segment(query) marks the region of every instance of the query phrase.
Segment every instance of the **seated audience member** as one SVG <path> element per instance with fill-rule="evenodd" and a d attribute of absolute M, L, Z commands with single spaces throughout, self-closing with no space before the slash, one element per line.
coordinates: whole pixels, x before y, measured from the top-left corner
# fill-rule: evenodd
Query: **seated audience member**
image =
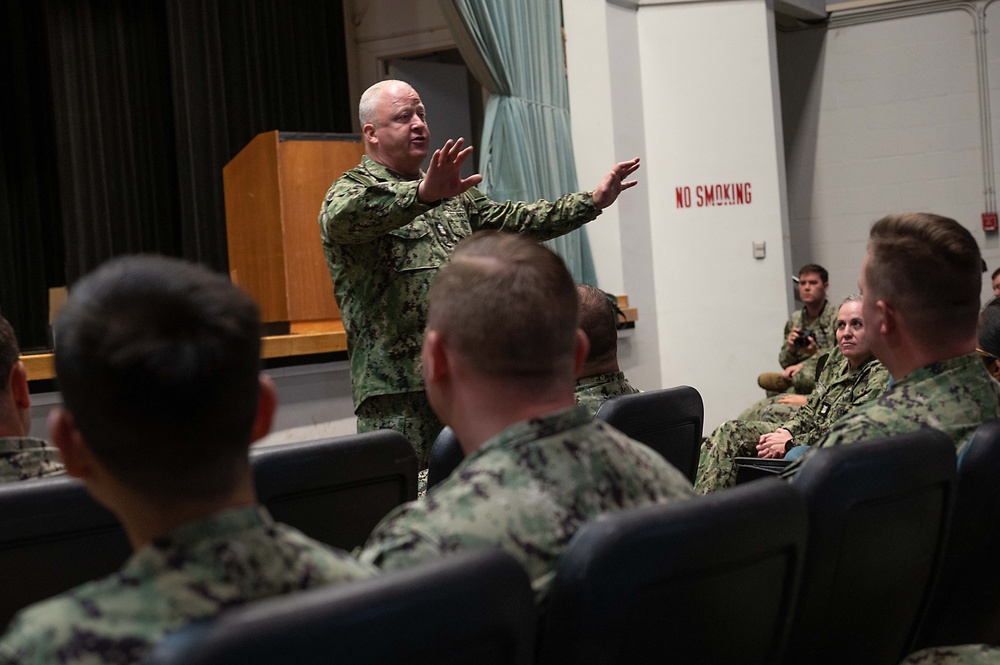
<path fill-rule="evenodd" d="M 129 663 L 140 662 L 151 645 L 167 633 L 187 623 L 241 603 L 311 587 L 372 576 L 374 569 L 276 522 L 256 500 L 248 454 L 250 442 L 268 433 L 276 403 L 274 387 L 260 372 L 259 316 L 254 302 L 225 277 L 189 263 L 164 257 L 134 256 L 111 261 L 75 285 L 56 323 L 55 364 L 65 406 L 50 416 L 51 434 L 69 474 L 80 479 L 93 497 L 117 515 L 135 552 L 119 571 L 19 612 L 0 641 L 0 663 Z"/>
<path fill-rule="evenodd" d="M 1000 386 L 989 376 L 975 351 L 982 274 L 980 251 L 972 234 L 955 220 L 927 213 L 910 213 L 884 217 L 873 225 L 859 281 L 863 296 L 863 313 L 868 341 L 875 356 L 887 367 L 895 382 L 881 397 L 855 410 L 837 422 L 818 446 L 826 447 L 876 439 L 930 427 L 947 433 L 959 451 L 982 422 L 1000 416 Z M 809 455 L 805 455 L 783 472 L 786 477 L 793 475 Z"/>
<path fill-rule="evenodd" d="M 800 268 L 798 286 L 799 296 L 804 308 L 795 312 L 785 324 L 783 342 L 779 355 L 779 362 L 784 371 L 777 373 L 766 373 L 761 375 L 758 382 L 765 389 L 774 392 L 782 392 L 793 387 L 795 394 L 808 395 L 813 389 L 818 376 L 815 365 L 821 355 L 835 346 L 835 323 L 837 311 L 826 299 L 828 288 L 828 273 L 825 268 L 816 264 L 808 264 Z"/>
<path fill-rule="evenodd" d="M 992 273 L 991 280 L 992 289 L 995 297 L 1000 297 L 1000 267 Z"/>
<path fill-rule="evenodd" d="M 577 403 L 586 407 L 593 417 L 604 402 L 611 397 L 641 392 L 632 387 L 619 367 L 617 355 L 618 336 L 616 315 L 609 297 L 601 290 L 589 285 L 576 285 L 580 303 L 580 327 L 589 339 L 589 352 L 577 377 L 575 396 Z"/>
<path fill-rule="evenodd" d="M 910 655 L 900 665 L 1000 665 L 1000 647 L 991 645 L 981 644 L 977 645 L 971 645 L 936 647 L 925 649 Z"/>
<path fill-rule="evenodd" d="M 887 388 L 889 376 L 884 366 L 873 357 L 867 338 L 860 296 L 849 296 L 839 308 L 836 324 L 837 347 L 820 360 L 822 367 L 819 381 L 807 402 L 793 417 L 780 424 L 764 421 L 729 421 L 719 426 L 703 444 L 695 487 L 697 492 L 704 493 L 735 485 L 736 476 L 735 457 L 742 456 L 781 457 L 794 446 L 814 445 L 822 438 L 836 420 L 853 409 L 878 397 Z"/>
<path fill-rule="evenodd" d="M 987 370 L 994 379 L 1000 380 L 1000 296 L 990 301 L 983 309 L 980 314 L 977 331 L 978 339 L 977 352 L 981 357 Z"/>
<path fill-rule="evenodd" d="M 13 481 L 63 474 L 64 470 L 59 460 L 58 450 L 42 440 L 30 436 L 30 398 L 25 368 L 19 358 L 20 352 L 14 331 L 7 320 L 0 315 L 0 375 L 3 379 L 0 389 L 0 482 Z"/>
<path fill-rule="evenodd" d="M 558 559 L 573 535 L 587 520 L 608 511 L 693 497 L 691 485 L 683 475 L 654 452 L 602 422 L 592 419 L 586 408 L 575 404 L 573 389 L 575 376 L 587 354 L 587 337 L 578 327 L 578 298 L 574 282 L 560 259 L 542 245 L 517 235 L 480 232 L 458 243 L 451 262 L 440 270 L 429 292 L 429 319 L 422 352 L 422 366 L 428 398 L 441 420 L 453 429 L 467 457 L 446 480 L 429 491 L 424 499 L 398 507 L 375 528 L 360 557 L 385 569 L 401 569 L 464 549 L 488 546 L 501 547 L 525 565 L 540 602 L 550 585 Z"/>

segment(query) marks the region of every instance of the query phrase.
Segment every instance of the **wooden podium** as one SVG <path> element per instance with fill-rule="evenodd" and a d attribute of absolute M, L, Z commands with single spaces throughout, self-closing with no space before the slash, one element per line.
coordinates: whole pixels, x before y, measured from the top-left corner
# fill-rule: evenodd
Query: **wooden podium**
<path fill-rule="evenodd" d="M 262 321 L 267 324 L 288 324 L 287 333 L 318 332 L 341 327 L 339 310 L 335 302 L 332 285 L 321 245 L 318 217 L 323 198 L 334 180 L 360 162 L 363 146 L 358 135 L 319 133 L 302 133 L 270 131 L 258 135 L 223 168 L 228 253 L 231 279 L 254 297 L 261 310 Z"/>

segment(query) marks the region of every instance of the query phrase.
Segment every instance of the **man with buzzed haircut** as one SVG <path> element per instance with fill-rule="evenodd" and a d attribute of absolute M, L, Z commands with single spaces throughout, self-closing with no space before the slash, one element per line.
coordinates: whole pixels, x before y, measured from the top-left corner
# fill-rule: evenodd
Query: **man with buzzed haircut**
<path fill-rule="evenodd" d="M 414 445 L 421 467 L 426 467 L 428 452 L 442 426 L 425 399 L 419 365 L 421 334 L 425 327 L 427 292 L 437 270 L 446 263 L 456 243 L 476 230 L 489 229 L 526 233 L 538 239 L 550 239 L 569 232 L 596 218 L 621 192 L 637 183 L 626 179 L 640 166 L 638 158 L 615 165 L 593 191 L 565 194 L 553 202 L 490 202 L 475 186 L 483 180 L 479 174 L 462 179 L 461 167 L 473 148 L 464 146 L 464 139 L 450 140 L 432 154 L 426 173 L 420 167 L 429 151 L 430 137 L 423 104 L 417 92 L 404 81 L 389 80 L 376 83 L 363 94 L 358 108 L 365 151 L 361 164 L 340 177 L 327 192 L 319 217 L 323 246 L 348 339 L 354 404 L 360 431 L 391 428 L 404 434 Z"/>
<path fill-rule="evenodd" d="M 430 490 L 424 499 L 397 508 L 375 528 L 360 558 L 385 569 L 405 568 L 468 548 L 501 547 L 526 567 L 540 602 L 550 587 L 557 561 L 573 535 L 587 521 L 607 511 L 688 498 L 694 493 L 686 478 L 656 453 L 591 416 L 585 408 L 575 404 L 573 389 L 576 373 L 587 353 L 588 339 L 578 328 L 578 301 L 574 282 L 560 259 L 545 247 L 519 235 L 480 233 L 458 244 L 451 263 L 441 268 L 430 291 L 428 326 L 422 349 L 422 369 L 431 405 L 460 441 L 466 458 L 444 481 Z"/>
<path fill-rule="evenodd" d="M 633 388 L 619 367 L 617 352 L 618 333 L 615 309 L 607 293 L 593 286 L 580 284 L 577 288 L 580 304 L 580 327 L 589 339 L 589 352 L 578 374 L 575 391 L 576 402 L 586 407 L 593 417 L 604 402 L 611 397 L 639 393 L 637 389 Z"/>
<path fill-rule="evenodd" d="M 0 386 L 0 482 L 13 481 L 57 475 L 65 473 L 56 449 L 43 440 L 30 436 L 30 397 L 25 366 L 20 360 L 20 351 L 14 331 L 6 319 L 0 315 L 0 378 L 3 382 Z"/>
<path fill-rule="evenodd" d="M 119 571 L 21 611 L 0 640 L 0 664 L 51 663 L 89 665 L 138 663 L 161 637 L 184 625 L 242 603 L 303 589 L 372 576 L 375 570 L 274 520 L 257 502 L 248 455 L 249 444 L 268 433 L 276 404 L 274 385 L 260 373 L 260 324 L 256 304 L 225 277 L 181 260 L 137 255 L 111 261 L 74 285 L 56 323 L 55 364 L 65 406 L 50 415 L 51 435 L 70 475 L 80 478 L 90 495 L 117 515 L 135 552 Z"/>
<path fill-rule="evenodd" d="M 836 345 L 834 336 L 837 308 L 831 305 L 826 298 L 829 286 L 828 270 L 817 264 L 808 264 L 799 269 L 797 289 L 804 308 L 794 312 L 784 326 L 782 347 L 779 353 L 779 362 L 783 372 L 772 372 L 761 374 L 758 380 L 760 386 L 770 391 L 782 392 L 792 387 L 798 395 L 807 395 L 813 390 L 818 377 L 817 366 L 818 358 Z M 766 408 L 768 403 L 761 403 L 757 408 Z"/>
<path fill-rule="evenodd" d="M 971 233 L 955 220 L 928 213 L 909 213 L 884 217 L 873 225 L 859 281 L 863 296 L 863 316 L 872 350 L 896 381 L 881 397 L 855 410 L 835 424 L 818 446 L 825 447 L 848 444 L 931 428 L 947 433 L 959 451 L 982 422 L 1000 416 L 1000 388 L 987 373 L 976 351 L 982 273 L 980 251 Z M 784 475 L 791 477 L 810 455 L 806 455 L 791 464 Z"/>

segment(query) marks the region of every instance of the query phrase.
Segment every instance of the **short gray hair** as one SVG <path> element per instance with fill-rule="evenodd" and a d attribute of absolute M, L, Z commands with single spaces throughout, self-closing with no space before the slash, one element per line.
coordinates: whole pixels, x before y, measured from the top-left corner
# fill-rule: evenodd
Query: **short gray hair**
<path fill-rule="evenodd" d="M 359 121 L 362 128 L 367 124 L 374 124 L 374 120 L 378 106 L 378 103 L 384 90 L 389 87 L 398 84 L 409 86 L 406 82 L 394 79 L 388 79 L 376 83 L 369 87 L 362 95 L 359 104 Z"/>

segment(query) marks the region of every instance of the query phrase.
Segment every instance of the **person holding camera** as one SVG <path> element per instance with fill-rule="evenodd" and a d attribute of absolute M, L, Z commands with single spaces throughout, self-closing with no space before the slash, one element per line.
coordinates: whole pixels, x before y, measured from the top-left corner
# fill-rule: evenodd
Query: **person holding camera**
<path fill-rule="evenodd" d="M 835 344 L 837 309 L 827 301 L 828 271 L 818 264 L 807 264 L 800 269 L 798 275 L 799 296 L 804 308 L 793 313 L 784 328 L 784 341 L 779 354 L 779 362 L 783 371 L 779 373 L 764 373 L 757 382 L 768 391 L 783 392 L 792 386 L 797 394 L 806 395 L 812 392 L 816 381 L 816 362 L 820 355 L 831 349 Z"/>

